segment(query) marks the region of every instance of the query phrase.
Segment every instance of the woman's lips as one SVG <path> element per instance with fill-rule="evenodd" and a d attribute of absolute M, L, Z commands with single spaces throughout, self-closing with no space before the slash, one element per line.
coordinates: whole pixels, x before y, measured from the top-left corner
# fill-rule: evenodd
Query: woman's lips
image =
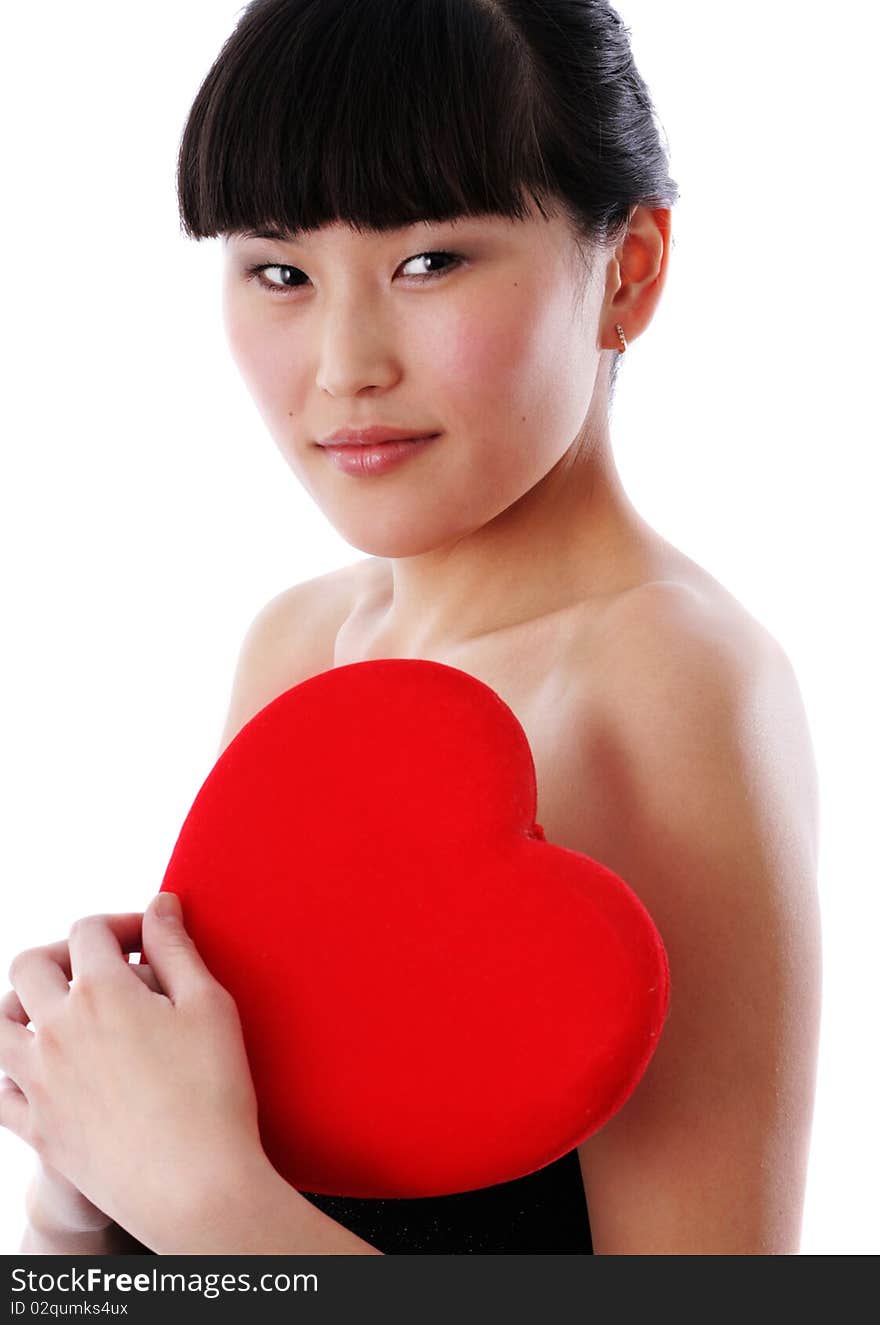
<path fill-rule="evenodd" d="M 426 438 L 388 441 L 369 445 L 354 444 L 334 446 L 325 445 L 321 448 L 335 466 L 343 472 L 355 476 L 368 476 L 382 474 L 403 463 L 432 444 L 441 434 L 435 434 Z"/>

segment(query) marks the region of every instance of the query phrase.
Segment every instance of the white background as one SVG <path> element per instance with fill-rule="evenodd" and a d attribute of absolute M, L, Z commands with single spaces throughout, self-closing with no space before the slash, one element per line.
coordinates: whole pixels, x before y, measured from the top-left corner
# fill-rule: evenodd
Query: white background
<path fill-rule="evenodd" d="M 16 951 L 65 937 L 74 918 L 95 912 L 142 910 L 158 887 L 180 826 L 215 757 L 239 641 L 254 612 L 281 588 L 359 558 L 312 506 L 276 450 L 229 357 L 220 322 L 219 243 L 191 244 L 180 235 L 173 189 L 177 142 L 190 102 L 240 10 L 226 0 L 155 0 L 149 5 L 50 2 L 6 8 L 0 85 L 6 201 L 2 213 L 4 368 L 0 529 L 3 575 L 2 988 Z M 877 782 L 875 453 L 877 198 L 874 182 L 875 80 L 867 4 L 759 3 L 708 6 L 701 0 L 623 0 L 619 6 L 666 132 L 681 199 L 673 215 L 674 245 L 662 307 L 621 368 L 612 433 L 621 476 L 636 506 L 656 528 L 725 584 L 777 637 L 795 665 L 809 715 L 821 777 L 824 988 L 821 1058 L 802 1248 L 804 1254 L 880 1251 L 877 1036 Z M 0 1252 L 16 1252 L 23 1226 L 22 1196 L 35 1156 L 14 1134 L 0 1129 Z"/>

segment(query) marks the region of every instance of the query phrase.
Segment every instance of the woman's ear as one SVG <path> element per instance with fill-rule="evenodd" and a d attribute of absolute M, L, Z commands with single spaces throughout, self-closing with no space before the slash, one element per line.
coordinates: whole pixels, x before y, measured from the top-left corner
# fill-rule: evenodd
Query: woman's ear
<path fill-rule="evenodd" d="M 607 264 L 605 297 L 599 320 L 599 348 L 620 350 L 622 344 L 616 327 L 622 326 L 627 343 L 633 341 L 650 323 L 660 298 L 666 277 L 671 234 L 671 208 L 649 208 L 641 205 L 634 208 L 626 233 L 614 250 Z"/>

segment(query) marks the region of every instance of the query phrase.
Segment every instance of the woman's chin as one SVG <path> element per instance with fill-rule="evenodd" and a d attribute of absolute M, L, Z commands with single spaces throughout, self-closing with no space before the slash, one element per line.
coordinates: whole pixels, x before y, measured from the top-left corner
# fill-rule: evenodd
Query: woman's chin
<path fill-rule="evenodd" d="M 467 534 L 459 528 L 426 528 L 424 524 L 419 528 L 393 527 L 386 522 L 373 524 L 368 528 L 342 520 L 334 520 L 328 513 L 328 518 L 340 536 L 353 547 L 371 556 L 388 559 L 397 559 L 417 556 L 450 546 Z"/>

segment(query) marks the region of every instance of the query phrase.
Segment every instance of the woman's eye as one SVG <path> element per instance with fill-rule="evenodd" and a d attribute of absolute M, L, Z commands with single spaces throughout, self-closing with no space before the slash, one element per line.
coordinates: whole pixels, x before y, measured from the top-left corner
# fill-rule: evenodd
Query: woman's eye
<path fill-rule="evenodd" d="M 430 251 L 413 256 L 402 265 L 406 267 L 415 262 L 423 262 L 429 259 L 433 264 L 436 259 L 448 259 L 454 268 L 462 260 L 454 254 L 442 251 Z M 452 268 L 448 266 L 425 273 L 413 273 L 417 275 L 438 276 L 444 274 Z"/>
<path fill-rule="evenodd" d="M 288 278 L 305 275 L 300 269 L 285 265 L 264 263 L 249 267 L 247 271 L 247 279 L 253 279 L 261 286 L 273 293 L 284 293 L 289 290 L 298 288 L 299 283 L 292 284 L 288 283 Z M 278 272 L 287 274 L 280 283 L 266 278 L 266 272 Z"/>
<path fill-rule="evenodd" d="M 252 280 L 272 294 L 284 296 L 296 289 L 307 279 L 304 272 L 293 266 L 278 264 L 262 263 L 247 268 L 246 278 Z M 462 259 L 455 254 L 443 251 L 429 251 L 415 255 L 403 262 L 401 270 L 415 263 L 429 263 L 433 269 L 424 272 L 404 273 L 425 280 L 441 277 L 461 263 Z M 268 277 L 269 272 L 281 274 L 280 278 Z M 446 265 L 437 267 L 438 260 L 444 261 Z"/>

